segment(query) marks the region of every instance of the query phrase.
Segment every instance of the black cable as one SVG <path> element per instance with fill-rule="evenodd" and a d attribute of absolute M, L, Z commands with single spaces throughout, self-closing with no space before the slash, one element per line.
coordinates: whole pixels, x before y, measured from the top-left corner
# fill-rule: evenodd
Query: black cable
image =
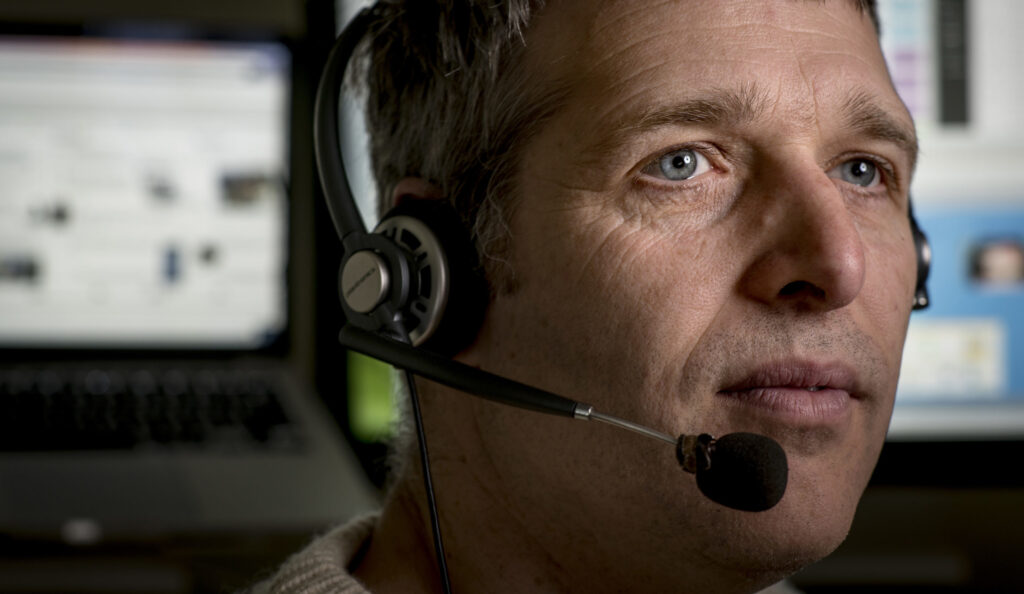
<path fill-rule="evenodd" d="M 414 422 L 416 428 L 419 445 L 419 450 L 428 507 L 432 529 L 434 545 L 443 592 L 447 594 L 451 594 L 451 589 L 437 509 L 429 462 L 426 439 L 414 376 L 412 372 L 405 370 L 405 375 L 409 390 Z"/>

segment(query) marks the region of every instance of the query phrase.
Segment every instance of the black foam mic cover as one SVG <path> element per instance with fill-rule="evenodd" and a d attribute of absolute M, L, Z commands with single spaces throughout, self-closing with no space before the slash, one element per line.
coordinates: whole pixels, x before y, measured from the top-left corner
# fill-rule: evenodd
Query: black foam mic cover
<path fill-rule="evenodd" d="M 780 501 L 785 492 L 788 480 L 788 465 L 785 452 L 776 441 L 762 435 L 740 432 L 725 435 L 713 441 L 708 447 L 708 456 L 710 463 L 706 468 L 698 467 L 696 471 L 696 482 L 702 493 L 713 501 L 734 509 L 746 511 L 763 511 L 771 508 Z"/>

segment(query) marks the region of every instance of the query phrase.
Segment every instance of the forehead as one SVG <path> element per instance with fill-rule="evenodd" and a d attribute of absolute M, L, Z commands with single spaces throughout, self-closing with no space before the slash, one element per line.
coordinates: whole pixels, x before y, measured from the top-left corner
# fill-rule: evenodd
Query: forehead
<path fill-rule="evenodd" d="M 814 1 L 810 0 L 604 0 L 554 0 L 543 10 L 528 35 L 527 68 L 539 84 L 562 87 L 568 105 L 577 107 L 589 119 L 600 119 L 605 125 L 624 124 L 657 106 L 715 90 L 738 96 L 756 94 L 765 110 L 783 119 L 813 127 L 830 107 L 849 102 L 852 96 L 867 97 L 887 111 L 906 113 L 892 87 L 870 17 L 849 0 Z"/>

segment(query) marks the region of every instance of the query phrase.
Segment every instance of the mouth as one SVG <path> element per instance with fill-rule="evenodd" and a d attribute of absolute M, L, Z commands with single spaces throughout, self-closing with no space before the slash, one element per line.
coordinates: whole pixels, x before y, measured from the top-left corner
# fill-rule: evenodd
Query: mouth
<path fill-rule="evenodd" d="M 717 394 L 728 399 L 737 405 L 764 414 L 779 418 L 793 425 L 815 425 L 835 423 L 844 418 L 855 401 L 859 399 L 855 386 L 856 374 L 848 367 L 836 364 L 827 365 L 797 361 L 787 361 L 764 365 L 738 373 L 738 379 L 727 379 Z"/>

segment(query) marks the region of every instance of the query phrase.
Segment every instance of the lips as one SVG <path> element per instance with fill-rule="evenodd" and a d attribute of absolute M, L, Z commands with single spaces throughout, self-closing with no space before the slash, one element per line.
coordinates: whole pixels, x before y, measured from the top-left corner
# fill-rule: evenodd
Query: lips
<path fill-rule="evenodd" d="M 856 387 L 856 374 L 848 367 L 836 364 L 827 365 L 798 361 L 788 361 L 768 364 L 738 374 L 738 379 L 727 379 L 718 395 L 728 398 L 738 404 L 765 413 L 786 418 L 790 422 L 800 424 L 836 421 L 844 415 L 854 400 L 858 399 Z"/>

